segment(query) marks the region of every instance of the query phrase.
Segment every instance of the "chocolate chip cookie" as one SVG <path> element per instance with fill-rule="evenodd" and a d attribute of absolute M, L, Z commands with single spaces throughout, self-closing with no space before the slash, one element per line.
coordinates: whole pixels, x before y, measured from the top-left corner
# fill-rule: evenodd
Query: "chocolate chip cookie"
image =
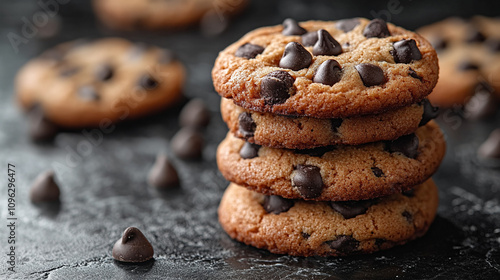
<path fill-rule="evenodd" d="M 108 38 L 90 42 L 75 41 L 59 45 L 30 61 L 18 72 L 15 82 L 18 102 L 26 111 L 35 108 L 43 114 L 45 119 L 62 127 L 75 128 L 108 125 L 113 122 L 145 115 L 157 111 L 175 103 L 180 97 L 185 74 L 183 66 L 170 51 L 143 44 L 134 44 L 126 40 L 115 38 Z"/>
<path fill-rule="evenodd" d="M 276 148 L 303 149 L 340 144 L 355 145 L 384 140 L 392 140 L 404 135 L 412 133 L 420 126 L 425 125 L 428 121 L 437 116 L 438 110 L 425 100 L 421 103 L 412 105 L 375 115 L 356 116 L 342 119 L 323 119 L 308 117 L 293 117 L 250 111 L 236 105 L 229 99 L 223 98 L 221 102 L 221 114 L 229 129 L 235 136 L 255 144 Z"/>
<path fill-rule="evenodd" d="M 428 39 L 433 45 L 438 53 L 440 69 L 439 81 L 429 98 L 431 102 L 439 106 L 450 107 L 455 104 L 464 105 L 475 93 L 487 91 L 491 94 L 500 97 L 500 19 L 477 16 L 468 20 L 457 18 L 451 18 L 420 28 L 417 32 Z"/>
<path fill-rule="evenodd" d="M 232 98 L 237 105 L 249 110 L 284 115 L 306 116 L 320 118 L 342 118 L 368 114 L 376 114 L 417 103 L 425 98 L 436 84 L 438 76 L 438 63 L 436 53 L 429 42 L 419 35 L 378 19 L 370 21 L 366 19 L 358 18 L 333 22 L 311 21 L 298 23 L 290 19 L 285 20 L 283 25 L 261 28 L 251 32 L 219 54 L 211 73 L 216 91 L 225 98 Z"/>
<path fill-rule="evenodd" d="M 294 199 L 343 201 L 348 200 L 364 200 L 392 194 L 407 190 L 415 185 L 427 180 L 437 169 L 445 153 L 446 144 L 439 126 L 434 121 L 430 121 L 427 125 L 420 127 L 416 132 L 399 138 L 393 141 L 378 142 L 356 146 L 334 146 L 303 150 L 276 149 L 252 144 L 234 137 L 230 133 L 221 143 L 217 152 L 217 161 L 219 169 L 227 180 L 244 186 L 252 190 L 269 195 L 277 195 L 287 198 Z"/>
<path fill-rule="evenodd" d="M 235 184 L 230 184 L 223 197 L 218 211 L 220 223 L 225 231 L 233 238 L 241 242 L 279 254 L 287 254 L 301 256 L 334 256 L 369 253 L 390 248 L 394 246 L 403 244 L 425 234 L 433 220 L 435 216 L 438 204 L 438 193 L 435 185 L 430 178 L 420 185 L 416 186 L 411 194 L 395 194 L 390 196 L 367 201 L 331 202 L 315 202 L 299 200 L 290 200 L 277 196 L 266 196 L 249 190 Z"/>
<path fill-rule="evenodd" d="M 96 14 L 101 21 L 108 26 L 117 29 L 146 29 L 175 28 L 190 25 L 200 21 L 206 15 L 212 15 L 220 21 L 224 21 L 227 16 L 240 12 L 247 4 L 248 0 L 129 0 L 125 1 L 117 0 L 94 0 L 93 4 Z"/>

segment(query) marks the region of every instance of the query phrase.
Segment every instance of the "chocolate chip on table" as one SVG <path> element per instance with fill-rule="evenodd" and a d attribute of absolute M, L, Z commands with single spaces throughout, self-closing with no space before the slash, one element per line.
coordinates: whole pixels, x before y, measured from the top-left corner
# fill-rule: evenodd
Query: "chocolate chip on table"
<path fill-rule="evenodd" d="M 469 43 L 477 43 L 484 42 L 486 39 L 485 35 L 476 28 L 474 27 L 472 27 L 467 31 L 465 41 Z"/>
<path fill-rule="evenodd" d="M 318 68 L 313 78 L 313 82 L 315 83 L 319 83 L 331 86 L 340 81 L 342 76 L 342 70 L 340 64 L 335 60 L 331 59 L 323 62 Z"/>
<path fill-rule="evenodd" d="M 377 177 L 383 177 L 384 175 L 383 171 L 380 168 L 376 167 L 371 167 L 372 173 Z"/>
<path fill-rule="evenodd" d="M 498 128 L 491 132 L 491 133 L 485 142 L 481 144 L 481 145 L 478 150 L 478 155 L 483 158 L 487 158 L 500 159 L 500 128 Z"/>
<path fill-rule="evenodd" d="M 289 19 L 285 19 L 283 23 L 283 29 L 282 34 L 287 36 L 296 35 L 302 35 L 306 33 L 307 31 L 298 24 L 295 20 L 288 18 Z"/>
<path fill-rule="evenodd" d="M 256 128 L 256 124 L 253 119 L 250 112 L 244 112 L 240 114 L 238 118 L 239 122 L 239 131 L 245 138 L 249 138 L 254 136 L 254 133 Z"/>
<path fill-rule="evenodd" d="M 296 168 L 292 178 L 292 186 L 296 187 L 301 196 L 307 199 L 315 198 L 321 195 L 323 188 L 323 183 L 319 167 L 314 166 L 310 165 L 304 165 L 298 164 Z"/>
<path fill-rule="evenodd" d="M 37 176 L 31 186 L 29 194 L 30 199 L 33 203 L 46 202 L 50 202 L 59 201 L 60 191 L 59 187 L 55 181 L 54 176 L 54 171 L 47 171 Z"/>
<path fill-rule="evenodd" d="M 272 196 L 265 196 L 263 204 L 263 207 L 267 213 L 279 214 L 283 212 L 287 212 L 294 205 L 294 201 L 289 199 L 286 199 L 282 197 L 274 195 L 270 195 Z"/>
<path fill-rule="evenodd" d="M 402 215 L 407 221 L 407 222 L 411 223 L 413 220 L 413 215 L 409 212 L 406 210 L 403 213 L 402 211 Z"/>
<path fill-rule="evenodd" d="M 408 73 L 408 75 L 412 77 L 421 81 L 422 81 L 422 77 L 419 75 L 418 74 L 418 73 L 411 68 L 409 68 Z"/>
<path fill-rule="evenodd" d="M 209 123 L 211 118 L 211 114 L 206 105 L 202 99 L 193 99 L 186 104 L 181 111 L 179 115 L 179 122 L 181 126 L 186 127 L 190 127 L 199 128 L 206 127 Z"/>
<path fill-rule="evenodd" d="M 335 25 L 336 28 L 341 30 L 345 32 L 348 32 L 352 30 L 358 25 L 360 24 L 360 22 L 358 18 L 353 18 L 349 19 L 345 19 L 337 21 L 337 22 Z"/>
<path fill-rule="evenodd" d="M 338 131 L 338 127 L 339 129 L 343 122 L 343 119 L 339 118 L 333 118 L 335 119 L 330 119 L 331 124 L 331 128 L 334 133 L 337 133 Z"/>
<path fill-rule="evenodd" d="M 300 43 L 294 42 L 289 42 L 286 46 L 282 57 L 279 63 L 279 67 L 289 69 L 296 71 L 305 68 L 309 67 L 312 61 L 312 56 Z"/>
<path fill-rule="evenodd" d="M 261 81 L 260 92 L 260 96 L 264 99 L 267 104 L 280 104 L 285 102 L 290 96 L 293 92 L 293 88 L 294 78 L 287 72 L 278 70 L 270 73 L 263 77 Z"/>
<path fill-rule="evenodd" d="M 404 39 L 393 43 L 393 47 L 394 49 L 390 52 L 394 59 L 396 63 L 409 63 L 415 60 L 420 60 L 422 57 L 421 53 L 416 44 L 416 41 L 412 39 Z"/>
<path fill-rule="evenodd" d="M 496 96 L 494 94 L 494 90 L 488 85 L 483 85 L 483 83 L 479 83 L 476 87 L 474 95 L 472 96 L 464 106 L 464 117 L 468 119 L 475 120 L 487 119 L 487 118 L 495 115 L 498 107 L 499 107 L 499 103 Z"/>
<path fill-rule="evenodd" d="M 315 30 L 314 32 L 309 32 L 301 36 L 301 42 L 303 46 L 314 46 L 315 44 L 318 40 L 318 34 Z"/>
<path fill-rule="evenodd" d="M 340 235 L 334 240 L 324 242 L 331 248 L 343 253 L 350 253 L 357 250 L 359 245 L 359 241 L 358 241 L 351 236 L 349 235 Z"/>
<path fill-rule="evenodd" d="M 246 43 L 239 47 L 235 53 L 236 58 L 237 57 L 241 57 L 249 59 L 253 59 L 254 58 L 265 50 L 264 47 L 258 45 L 247 43 Z"/>
<path fill-rule="evenodd" d="M 204 139 L 202 134 L 196 130 L 189 127 L 185 127 L 176 133 L 172 139 L 170 144 L 173 153 L 180 158 L 185 159 L 198 159 L 202 157 L 202 155 L 204 144 Z"/>
<path fill-rule="evenodd" d="M 469 61 L 463 61 L 459 63 L 457 67 L 458 69 L 459 70 L 464 71 L 473 70 L 477 70 L 479 69 L 479 65 L 473 62 Z"/>
<path fill-rule="evenodd" d="M 397 152 L 402 154 L 409 158 L 413 158 L 414 159 L 416 158 L 418 154 L 419 140 L 417 136 L 413 133 L 413 134 L 406 135 L 399 138 L 395 140 L 387 142 L 386 148 L 390 153 L 394 153 Z"/>
<path fill-rule="evenodd" d="M 45 117 L 45 114 L 41 105 L 34 105 L 28 112 L 28 119 L 29 135 L 32 140 L 36 142 L 44 142 L 53 140 L 59 131 L 59 126 L 58 126 L 50 121 Z"/>
<path fill-rule="evenodd" d="M 150 75 L 148 74 L 144 75 L 139 79 L 139 86 L 145 89 L 146 90 L 152 90 L 158 87 L 158 81 Z"/>
<path fill-rule="evenodd" d="M 345 218 L 343 219 L 350 219 L 355 217 L 359 215 L 365 214 L 368 209 L 373 203 L 374 202 L 370 200 L 366 200 L 364 201 L 337 201 L 339 202 L 331 201 L 329 203 L 331 208 L 340 214 Z"/>
<path fill-rule="evenodd" d="M 246 159 L 251 159 L 257 157 L 258 157 L 258 152 L 261 146 L 253 143 L 245 142 L 245 143 L 240 150 L 240 154 L 241 158 Z"/>
<path fill-rule="evenodd" d="M 156 161 L 154 165 L 151 169 L 148 175 L 148 183 L 152 186 L 158 189 L 166 189 L 180 186 L 180 182 L 178 174 L 174 166 L 171 164 L 166 155 L 158 155 Z"/>
<path fill-rule="evenodd" d="M 373 64 L 366 63 L 362 63 L 355 66 L 355 67 L 360 76 L 363 83 L 366 87 L 374 86 L 382 84 L 385 82 L 385 78 L 383 70 L 378 66 Z"/>
<path fill-rule="evenodd" d="M 103 65 L 99 65 L 95 73 L 97 80 L 102 81 L 106 81 L 112 78 L 114 73 L 113 74 L 113 69 L 111 65 L 107 64 L 101 64 Z"/>
<path fill-rule="evenodd" d="M 318 35 L 318 39 L 314 45 L 313 50 L 313 54 L 317 56 L 320 55 L 338 55 L 342 53 L 342 48 L 340 44 L 332 37 L 330 33 L 323 29 L 317 31 Z"/>
<path fill-rule="evenodd" d="M 112 257 L 116 260 L 123 262 L 128 262 L 135 263 L 148 261 L 152 258 L 154 254 L 154 250 L 151 244 L 144 235 L 138 228 L 134 227 L 128 227 L 123 233 L 122 237 L 114 245 L 112 251 Z"/>
<path fill-rule="evenodd" d="M 425 99 L 421 102 L 423 106 L 423 113 L 422 118 L 419 124 L 419 128 L 421 126 L 423 126 L 429 122 L 431 120 L 436 118 L 439 114 L 439 107 L 436 107 L 432 106 L 432 105 L 428 99 Z"/>
<path fill-rule="evenodd" d="M 78 90 L 78 96 L 82 99 L 88 101 L 95 101 L 100 99 L 100 97 L 93 85 L 86 85 L 81 87 Z"/>
<path fill-rule="evenodd" d="M 371 38 L 375 37 L 378 38 L 382 38 L 387 37 L 391 35 L 388 29 L 387 25 L 385 21 L 379 18 L 378 18 L 371 20 L 366 26 L 363 32 L 363 35 L 367 38 Z"/>

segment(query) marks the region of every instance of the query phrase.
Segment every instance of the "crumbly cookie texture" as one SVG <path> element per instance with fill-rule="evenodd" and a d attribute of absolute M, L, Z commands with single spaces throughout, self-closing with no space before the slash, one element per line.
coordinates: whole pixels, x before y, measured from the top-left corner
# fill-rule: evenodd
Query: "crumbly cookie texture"
<path fill-rule="evenodd" d="M 221 52 L 211 73 L 216 91 L 225 98 L 232 98 L 236 104 L 248 110 L 286 115 L 307 116 L 321 118 L 340 118 L 368 114 L 375 114 L 420 102 L 430 93 L 438 79 L 438 66 L 437 55 L 429 42 L 417 34 L 379 20 L 370 21 L 366 19 L 349 19 L 350 25 L 345 24 L 346 20 L 334 22 L 310 21 L 297 24 L 289 20 L 282 25 L 261 28 L 251 32 Z"/>
<path fill-rule="evenodd" d="M 500 96 L 500 85 L 499 81 L 500 73 L 500 19 L 477 16 L 468 20 L 457 18 L 450 18 L 421 28 L 416 31 L 428 39 L 434 46 L 438 53 L 440 69 L 439 81 L 429 98 L 434 104 L 445 107 L 450 107 L 456 104 L 460 105 L 464 104 L 477 92 L 485 89 Z"/>
<path fill-rule="evenodd" d="M 433 220 L 435 216 L 438 204 L 438 193 L 435 184 L 431 179 L 415 187 L 412 195 L 396 194 L 373 201 L 367 202 L 352 202 L 356 205 L 363 204 L 364 209 L 353 215 L 345 217 L 345 206 L 328 202 L 309 202 L 301 200 L 287 201 L 278 197 L 269 197 L 253 192 L 235 184 L 230 184 L 223 197 L 218 210 L 220 224 L 223 228 L 232 238 L 249 245 L 259 248 L 266 249 L 273 253 L 303 256 L 338 256 L 373 252 L 390 248 L 394 246 L 403 244 L 425 234 Z"/>
<path fill-rule="evenodd" d="M 117 0 L 94 0 L 93 3 L 95 13 L 102 22 L 108 26 L 117 29 L 146 29 L 175 28 L 187 26 L 196 23 L 207 13 L 211 13 L 224 21 L 224 17 L 238 13 L 247 5 L 248 0 L 171 0 L 167 1 L 147 0 L 129 0 L 125 1 Z"/>
<path fill-rule="evenodd" d="M 230 131 L 237 137 L 256 144 L 276 148 L 303 149 L 340 144 L 355 145 L 384 140 L 392 140 L 404 135 L 412 133 L 421 125 L 424 114 L 424 104 L 415 104 L 379 114 L 345 118 L 341 119 L 323 119 L 308 117 L 291 117 L 250 111 L 236 105 L 229 99 L 221 98 L 221 116 L 228 126 Z M 240 120 L 241 114 L 248 114 L 255 124 L 255 131 L 248 133 L 241 129 L 243 125 Z"/>
<path fill-rule="evenodd" d="M 185 75 L 183 66 L 170 51 L 143 44 L 134 44 L 126 40 L 115 38 L 108 38 L 91 42 L 81 41 L 73 41 L 56 46 L 26 64 L 18 73 L 15 81 L 17 98 L 22 108 L 29 110 L 34 107 L 40 107 L 46 119 L 62 127 L 74 128 L 99 126 L 126 119 L 146 115 L 164 108 L 177 102 L 181 96 L 181 91 Z"/>
<path fill-rule="evenodd" d="M 400 192 L 408 189 L 428 179 L 437 169 L 445 153 L 446 144 L 442 133 L 437 124 L 433 120 L 426 125 L 417 129 L 415 133 L 401 137 L 393 141 L 378 142 L 357 146 L 335 146 L 304 150 L 275 149 L 248 143 L 233 136 L 229 133 L 219 146 L 217 153 L 217 161 L 219 169 L 227 180 L 244 186 L 252 190 L 269 195 L 278 195 L 286 198 L 329 201 L 359 200 L 375 198 Z"/>

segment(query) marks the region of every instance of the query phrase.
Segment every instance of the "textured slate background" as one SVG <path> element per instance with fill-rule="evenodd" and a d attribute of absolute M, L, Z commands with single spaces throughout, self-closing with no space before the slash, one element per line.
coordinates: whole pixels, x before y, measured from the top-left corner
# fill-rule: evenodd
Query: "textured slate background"
<path fill-rule="evenodd" d="M 8 32 L 20 32 L 23 17 L 31 18 L 38 8 L 36 1 L 21 1 L 7 0 L 0 3 L 0 196 L 0 279 L 19 279 L 280 279 L 500 279 L 500 169 L 485 168 L 475 157 L 475 150 L 493 128 L 500 126 L 500 114 L 488 121 L 476 122 L 464 121 L 452 111 L 446 111 L 446 117 L 439 120 L 448 138 L 448 153 L 439 171 L 434 177 L 440 189 L 441 202 L 436 220 L 426 236 L 405 246 L 367 256 L 340 258 L 305 258 L 274 255 L 232 241 L 222 230 L 217 221 L 216 209 L 227 183 L 217 171 L 214 152 L 227 131 L 220 118 L 218 107 L 219 98 L 214 92 L 211 84 L 210 71 L 218 51 L 256 27 L 281 23 L 284 18 L 309 19 L 335 19 L 357 16 L 373 17 L 375 13 L 388 8 L 389 1 L 360 1 L 356 2 L 283 0 L 277 1 L 254 1 L 246 12 L 235 20 L 226 33 L 216 38 L 203 37 L 195 27 L 179 32 L 116 32 L 102 28 L 96 21 L 87 1 L 73 1 L 61 7 L 58 15 L 63 24 L 60 34 L 48 39 L 32 38 L 15 53 L 6 38 Z M 145 177 L 158 152 L 170 153 L 167 143 L 178 129 L 177 120 L 178 109 L 171 109 L 150 118 L 120 124 L 86 155 L 73 165 L 67 163 L 68 156 L 87 140 L 81 131 L 62 133 L 50 145 L 36 145 L 27 140 L 25 119 L 15 105 L 13 95 L 13 78 L 20 66 L 43 50 L 60 42 L 83 37 L 96 38 L 107 36 L 122 36 L 132 40 L 147 42 L 174 49 L 190 71 L 184 95 L 204 98 L 212 111 L 213 121 L 206 130 L 207 143 L 202 161 L 188 162 L 173 158 L 182 179 L 181 189 L 160 193 L 146 186 Z M 498 16 L 498 4 L 486 1 L 401 1 L 402 12 L 391 16 L 391 21 L 411 29 L 454 14 L 466 16 L 478 13 L 493 16 Z M 115 262 L 110 255 L 112 246 L 126 227 L 134 225 L 140 228 L 155 247 L 155 260 L 142 265 L 125 265 Z M 7 180 L 6 163 L 16 164 L 17 188 L 17 273 L 7 272 L 7 208 L 6 204 Z M 37 208 L 28 201 L 29 184 L 37 174 L 55 166 L 62 191 L 62 204 Z"/>

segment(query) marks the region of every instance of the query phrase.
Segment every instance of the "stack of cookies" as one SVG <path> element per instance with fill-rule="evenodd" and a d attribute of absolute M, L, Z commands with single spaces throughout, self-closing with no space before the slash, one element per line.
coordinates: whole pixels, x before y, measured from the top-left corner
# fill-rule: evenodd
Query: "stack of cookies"
<path fill-rule="evenodd" d="M 219 220 L 225 231 L 234 239 L 275 253 L 306 256 L 331 256 L 373 252 L 399 245 L 423 235 L 434 219 L 438 203 L 437 189 L 430 178 L 437 169 L 445 153 L 445 141 L 437 124 L 432 120 L 438 112 L 426 99 L 438 80 L 438 63 L 436 53 L 428 41 L 416 34 L 378 19 L 371 20 L 356 18 L 332 22 L 313 21 L 298 23 L 288 18 L 282 25 L 262 28 L 251 32 L 219 54 L 212 73 L 216 91 L 222 96 L 221 113 L 231 131 L 218 147 L 217 158 L 218 166 L 225 178 L 232 182 L 224 194 L 219 209 Z"/>

